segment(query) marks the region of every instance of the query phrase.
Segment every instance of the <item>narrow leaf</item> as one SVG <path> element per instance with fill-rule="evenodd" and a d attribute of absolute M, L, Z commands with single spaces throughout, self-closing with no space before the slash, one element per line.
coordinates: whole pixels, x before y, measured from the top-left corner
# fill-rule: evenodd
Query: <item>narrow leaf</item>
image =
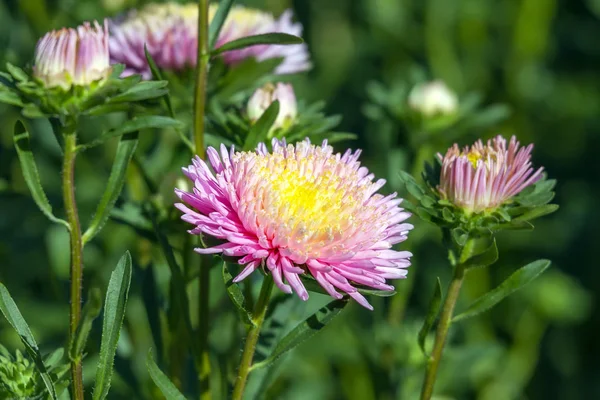
<path fill-rule="evenodd" d="M 266 139 L 269 131 L 278 116 L 280 107 L 278 100 L 274 100 L 250 129 L 245 140 L 243 149 L 247 151 L 255 149 L 258 144 Z"/>
<path fill-rule="evenodd" d="M 302 44 L 303 42 L 302 38 L 293 35 L 282 33 L 267 33 L 265 34 L 253 35 L 234 40 L 223 45 L 215 49 L 211 52 L 211 56 L 215 56 L 223 53 L 229 51 L 241 49 L 252 46 L 259 45 L 287 45 Z"/>
<path fill-rule="evenodd" d="M 495 238 L 492 238 L 491 244 L 484 250 L 472 256 L 464 262 L 465 268 L 469 269 L 473 268 L 477 268 L 484 267 L 491 265 L 497 261 L 499 256 Z"/>
<path fill-rule="evenodd" d="M 7 289 L 4 285 L 0 283 L 0 310 L 12 327 L 19 335 L 29 355 L 33 360 L 46 388 L 51 396 L 53 400 L 57 399 L 56 391 L 52 380 L 43 361 L 37 344 L 29 327 Z"/>
<path fill-rule="evenodd" d="M 234 2 L 234 0 L 221 0 L 219 3 L 218 8 L 214 16 L 210 22 L 209 29 L 209 49 L 213 49 L 214 46 L 219 36 L 221 29 Z"/>
<path fill-rule="evenodd" d="M 148 52 L 146 44 L 144 44 L 144 48 L 145 56 L 153 76 L 154 80 L 159 81 L 163 80 L 162 74 L 149 52 Z M 170 117 L 175 118 L 175 115 L 169 93 L 167 92 L 163 97 L 166 106 L 169 113 Z"/>
<path fill-rule="evenodd" d="M 335 300 L 319 310 L 297 326 L 283 338 L 276 346 L 270 355 L 264 360 L 253 365 L 250 370 L 253 370 L 267 366 L 275 361 L 280 357 L 317 333 L 333 320 L 343 309 L 346 306 L 347 302 L 343 300 Z"/>
<path fill-rule="evenodd" d="M 22 107 L 25 105 L 24 104 L 18 95 L 11 91 L 5 90 L 4 91 L 2 86 L 0 86 L 0 103 L 3 103 L 16 106 L 18 107 Z"/>
<path fill-rule="evenodd" d="M 14 79 L 19 80 L 17 81 L 25 82 L 29 80 L 29 76 L 25 73 L 23 69 L 20 68 L 9 63 L 7 63 L 6 66 L 7 71 L 11 74 Z"/>
<path fill-rule="evenodd" d="M 95 147 L 103 143 L 109 139 L 132 133 L 145 129 L 181 128 L 184 125 L 179 121 L 169 117 L 159 116 L 142 116 L 126 121 L 118 127 L 105 132 L 96 139 L 89 143 L 79 146 L 83 150 Z"/>
<path fill-rule="evenodd" d="M 102 304 L 101 291 L 97 288 L 92 288 L 89 292 L 88 299 L 83 309 L 82 314 L 81 321 L 76 333 L 70 345 L 69 352 L 69 358 L 72 360 L 78 360 L 81 356 L 85 347 L 88 338 L 91 331 L 93 322 L 101 312 Z"/>
<path fill-rule="evenodd" d="M 108 103 L 114 103 L 133 102 L 158 98 L 165 95 L 169 90 L 165 87 L 168 85 L 168 81 L 144 81 L 137 84 L 125 92 L 109 99 Z"/>
<path fill-rule="evenodd" d="M 29 189 L 36 204 L 50 221 L 61 224 L 65 226 L 69 229 L 68 223 L 64 220 L 56 217 L 52 212 L 52 208 L 41 184 L 38 172 L 30 145 L 29 138 L 29 133 L 21 121 L 17 121 L 14 130 L 14 134 L 13 138 L 18 157 L 20 162 L 24 178 Z"/>
<path fill-rule="evenodd" d="M 167 400 L 185 400 L 185 397 L 181 394 L 177 388 L 169 379 L 160 369 L 156 364 L 153 358 L 152 353 L 152 349 L 148 353 L 146 361 L 147 368 L 150 376 Z"/>
<path fill-rule="evenodd" d="M 545 271 L 550 266 L 551 261 L 542 259 L 533 262 L 521 268 L 515 272 L 501 284 L 497 287 L 476 300 L 462 313 L 453 318 L 453 322 L 455 322 L 475 316 L 490 309 L 502 300 L 511 294 L 520 289 L 535 279 Z"/>
<path fill-rule="evenodd" d="M 558 210 L 559 206 L 556 204 L 545 204 L 547 205 L 538 206 L 525 212 L 519 216 L 513 219 L 513 220 L 518 222 L 523 221 L 528 221 L 550 214 Z"/>
<path fill-rule="evenodd" d="M 428 335 L 439 313 L 440 309 L 442 294 L 441 282 L 438 276 L 436 286 L 432 297 L 429 304 L 428 309 L 423 325 L 420 330 L 418 334 L 418 342 L 419 346 L 424 354 L 426 355 L 428 354 L 425 348 L 425 342 Z"/>
<path fill-rule="evenodd" d="M 99 359 L 96 374 L 95 385 L 93 395 L 94 400 L 104 399 L 108 394 L 110 388 L 115 354 L 120 333 L 124 318 L 131 279 L 132 271 L 132 263 L 130 253 L 127 251 L 121 258 L 116 268 L 111 275 L 106 295 L 104 312 L 102 336 Z"/>
<path fill-rule="evenodd" d="M 126 171 L 137 145 L 138 141 L 138 134 L 137 132 L 123 135 L 117 148 L 115 158 L 112 167 L 107 186 L 89 226 L 83 236 L 83 244 L 89 242 L 103 227 L 110 215 L 110 213 L 121 192 L 124 183 Z"/>
<path fill-rule="evenodd" d="M 252 314 L 246 308 L 246 302 L 245 297 L 242 291 L 237 284 L 233 282 L 233 278 L 227 267 L 227 263 L 224 261 L 222 272 L 223 279 L 226 287 L 227 293 L 237 310 L 243 323 L 250 326 L 254 325 L 252 318 Z"/>

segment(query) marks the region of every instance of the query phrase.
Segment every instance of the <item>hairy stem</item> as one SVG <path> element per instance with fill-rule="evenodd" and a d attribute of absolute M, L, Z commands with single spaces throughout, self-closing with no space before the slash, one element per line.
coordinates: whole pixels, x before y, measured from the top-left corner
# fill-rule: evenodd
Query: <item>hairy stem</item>
<path fill-rule="evenodd" d="M 70 242 L 71 253 L 70 256 L 71 272 L 70 301 L 70 322 L 69 339 L 71 342 L 74 338 L 81 318 L 81 300 L 82 284 L 83 262 L 83 248 L 82 237 L 75 195 L 75 189 L 74 176 L 76 153 L 76 132 L 69 132 L 65 134 L 65 145 L 62 175 L 62 182 L 63 200 L 69 226 Z M 84 400 L 83 381 L 83 376 L 81 358 L 79 354 L 71 363 L 72 385 L 72 397 L 76 400 Z"/>
<path fill-rule="evenodd" d="M 196 80 L 194 102 L 194 138 L 195 152 L 200 158 L 204 159 L 205 152 L 204 147 L 204 128 L 206 96 L 207 80 L 207 73 L 209 60 L 208 29 L 209 25 L 208 18 L 208 0 L 198 0 L 199 11 L 198 32 L 197 71 Z"/>
<path fill-rule="evenodd" d="M 264 279 L 259 297 L 256 304 L 252 319 L 253 325 L 248 332 L 238 371 L 238 375 L 235 383 L 232 400 L 241 400 L 243 396 L 245 386 L 250 370 L 257 343 L 267 310 L 273 286 L 273 278 L 268 274 Z"/>
<path fill-rule="evenodd" d="M 208 31 L 209 27 L 208 14 L 209 0 L 198 0 L 198 37 L 197 70 L 194 103 L 194 142 L 195 152 L 201 159 L 205 159 L 204 138 L 205 109 L 206 101 L 207 75 L 209 60 L 209 40 Z M 208 345 L 208 331 L 210 315 L 209 311 L 209 294 L 210 262 L 203 262 L 201 257 L 199 275 L 199 302 L 198 306 L 199 314 L 199 341 L 200 363 L 199 367 L 200 399 L 205 400 L 211 400 L 210 379 L 211 370 Z M 208 261 L 209 257 L 203 260 Z"/>
<path fill-rule="evenodd" d="M 448 289 L 437 328 L 434 345 L 432 352 L 427 363 L 426 371 L 420 399 L 423 400 L 429 400 L 433 393 L 436 378 L 444 347 L 451 322 L 455 305 L 459 296 L 464 277 L 465 270 L 463 264 L 459 263 L 455 267 L 454 275 L 448 287 Z"/>

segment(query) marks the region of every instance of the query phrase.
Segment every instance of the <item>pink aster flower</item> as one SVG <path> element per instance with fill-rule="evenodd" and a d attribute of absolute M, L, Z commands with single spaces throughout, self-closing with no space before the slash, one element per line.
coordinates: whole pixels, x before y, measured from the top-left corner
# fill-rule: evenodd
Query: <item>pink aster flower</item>
<path fill-rule="evenodd" d="M 148 79 L 152 76 L 145 57 L 144 44 L 158 66 L 163 69 L 177 71 L 196 66 L 198 40 L 197 33 L 198 7 L 197 3 L 180 4 L 171 2 L 162 4 L 149 4 L 138 10 L 133 10 L 124 17 L 111 22 L 110 56 L 112 62 L 126 65 L 124 76 L 137 73 Z M 299 36 L 302 32 L 302 24 L 292 22 L 292 10 L 287 10 L 277 20 L 271 14 L 257 10 L 240 6 L 233 6 L 216 42 L 216 47 L 239 38 L 252 35 L 275 32 L 287 33 Z M 236 64 L 251 56 L 260 61 L 272 58 L 282 57 L 283 61 L 274 72 L 281 74 L 292 73 L 310 69 L 309 57 L 306 44 L 297 45 L 259 45 L 224 53 L 223 58 L 228 65 Z M 217 4 L 212 4 L 209 9 L 209 18 L 212 19 L 217 9 Z"/>
<path fill-rule="evenodd" d="M 65 28 L 47 33 L 36 45 L 33 75 L 49 88 L 58 87 L 68 91 L 72 86 L 88 86 L 94 82 L 107 78 L 110 74 L 111 70 L 109 62 L 108 33 L 108 28 L 106 20 L 102 26 L 94 20 L 93 24 L 86 22 L 75 29 Z"/>
<path fill-rule="evenodd" d="M 125 65 L 123 76 L 134 74 L 140 74 L 146 79 L 151 78 L 151 72 L 145 56 L 144 45 L 159 68 L 168 70 L 179 71 L 196 65 L 197 51 L 197 23 L 198 13 L 197 4 L 192 3 L 185 5 L 175 3 L 155 4 L 151 3 L 139 10 L 133 10 L 119 21 L 112 21 L 111 26 L 110 50 L 111 62 Z"/>
<path fill-rule="evenodd" d="M 303 28 L 301 24 L 292 22 L 293 14 L 292 10 L 286 10 L 277 20 L 272 14 L 258 10 L 239 6 L 233 6 L 225 22 L 215 46 L 217 48 L 228 42 L 247 36 L 269 33 L 285 33 L 301 37 Z M 254 57 L 259 61 L 282 57 L 283 61 L 274 72 L 278 74 L 287 74 L 305 71 L 311 68 L 307 45 L 303 43 L 296 45 L 259 45 L 223 53 L 223 58 L 227 64 L 236 64 L 250 57 Z"/>
<path fill-rule="evenodd" d="M 197 156 L 183 172 L 195 184 L 191 193 L 176 188 L 176 193 L 183 202 L 175 206 L 184 213 L 181 219 L 196 226 L 189 233 L 209 235 L 223 242 L 213 247 L 195 249 L 202 254 L 222 253 L 227 256 L 238 257 L 238 263 L 245 266 L 234 282 L 241 281 L 262 265 L 270 272 L 276 285 L 286 293 L 294 292 L 304 301 L 310 296 L 299 277 L 303 274 L 310 274 L 334 298 L 342 298 L 340 291 L 346 293 L 366 308 L 373 309 L 354 285 L 358 284 L 381 290 L 393 290 L 386 280 L 406 277 L 411 255 L 408 251 L 393 251 L 392 246 L 405 240 L 413 225 L 403 222 L 411 215 L 398 206 L 403 199 L 396 198 L 396 193 L 386 196 L 376 192 L 385 184 L 384 180 L 373 181 L 374 176 L 358 162 L 360 151 L 334 154 L 333 149 L 326 141 L 320 146 L 315 146 L 307 139 L 293 146 L 273 138 L 271 153 L 263 143 L 253 152 L 235 152 L 233 146 L 229 152 L 222 144 L 220 155 L 214 148 L 208 147 L 207 154 L 210 167 Z"/>
<path fill-rule="evenodd" d="M 468 213 L 487 211 L 499 207 L 528 186 L 536 182 L 541 177 L 543 167 L 534 172 L 530 159 L 533 143 L 522 148 L 514 135 L 507 146 L 507 141 L 502 136 L 498 136 L 484 145 L 480 139 L 470 147 L 466 147 L 461 151 L 456 143 L 448 150 L 445 156 L 437 154 L 442 163 L 440 182 L 438 189 L 442 197 L 462 208 Z"/>

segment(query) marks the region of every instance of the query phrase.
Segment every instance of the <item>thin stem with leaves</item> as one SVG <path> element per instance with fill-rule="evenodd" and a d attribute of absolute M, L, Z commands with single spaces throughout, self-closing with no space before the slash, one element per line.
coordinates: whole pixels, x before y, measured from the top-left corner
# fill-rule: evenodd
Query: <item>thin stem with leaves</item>
<path fill-rule="evenodd" d="M 264 322 L 273 286 L 273 279 L 271 275 L 266 275 L 264 279 L 252 318 L 252 325 L 247 334 L 246 340 L 239 367 L 232 398 L 234 400 L 241 400 L 243 396 L 244 390 L 251 368 L 254 355 L 262 326 Z"/>
<path fill-rule="evenodd" d="M 201 159 L 205 159 L 204 138 L 205 110 L 206 103 L 207 74 L 210 56 L 209 51 L 209 22 L 208 18 L 209 8 L 209 0 L 198 0 L 198 34 L 197 71 L 194 101 L 194 142 L 195 152 Z M 210 315 L 209 309 L 210 263 L 203 263 L 201 257 L 199 273 L 199 302 L 198 306 L 199 314 L 199 339 L 200 363 L 199 367 L 200 399 L 205 400 L 210 400 L 212 396 L 209 383 L 211 367 L 208 346 L 208 330 Z"/>
<path fill-rule="evenodd" d="M 74 173 L 77 150 L 77 141 L 75 129 L 72 129 L 64 134 L 64 144 L 65 142 L 62 176 L 62 183 L 63 199 L 69 227 L 71 254 L 70 261 L 71 265 L 70 308 L 70 313 L 69 336 L 70 342 L 75 337 L 81 317 L 81 302 L 83 263 L 83 247 L 82 236 L 75 195 Z M 71 361 L 72 389 L 72 397 L 76 400 L 84 400 L 83 383 L 83 378 L 81 358 L 78 356 Z"/>

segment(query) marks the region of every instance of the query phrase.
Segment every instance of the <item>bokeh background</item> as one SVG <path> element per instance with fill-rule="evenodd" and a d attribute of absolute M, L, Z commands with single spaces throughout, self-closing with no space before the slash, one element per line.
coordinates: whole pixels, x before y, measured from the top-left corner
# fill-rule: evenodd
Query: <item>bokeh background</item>
<path fill-rule="evenodd" d="M 304 26 L 315 68 L 295 82 L 298 96 L 309 101 L 326 100 L 326 113 L 342 115 L 339 131 L 356 133 L 359 139 L 335 145 L 364 148 L 364 164 L 389 181 L 386 190 L 404 192 L 397 176 L 399 169 L 419 173 L 421 161 L 444 149 L 454 140 L 466 145 L 478 137 L 516 134 L 523 143 L 535 142 L 534 161 L 558 181 L 555 202 L 561 205 L 559 212 L 537 221 L 535 231 L 502 233 L 499 239 L 500 261 L 490 269 L 470 274 L 459 307 L 497 285 L 516 268 L 541 257 L 553 260 L 553 266 L 543 277 L 480 317 L 454 327 L 437 387 L 449 399 L 600 399 L 600 327 L 598 250 L 600 218 L 599 206 L 600 87 L 600 0 L 311 0 L 258 0 L 239 2 L 279 13 L 291 6 Z M 314 399 L 413 399 L 421 383 L 424 359 L 415 340 L 437 275 L 446 283 L 449 273 L 438 231 L 412 218 L 417 227 L 406 244 L 415 254 L 408 280 L 399 283 L 397 297 L 373 299 L 374 313 L 353 304 L 325 330 L 293 351 L 266 376 L 252 375 L 249 398 Z M 0 280 L 9 288 L 45 351 L 64 345 L 68 316 L 68 266 L 67 235 L 62 227 L 50 224 L 35 206 L 24 183 L 12 141 L 12 130 L 19 110 L 0 105 Z M 111 221 L 98 239 L 85 249 L 86 287 L 105 287 L 113 267 L 126 248 L 132 251 L 136 267 L 125 327 L 119 346 L 114 389 L 109 398 L 157 398 L 145 371 L 145 355 L 153 343 L 144 307 L 143 276 L 148 264 L 167 291 L 168 270 L 163 261 L 153 262 L 153 244 L 127 227 Z M 115 15 L 144 2 L 131 0 L 0 0 L 0 64 L 30 65 L 36 39 L 50 29 Z M 498 120 L 492 124 L 473 122 L 458 134 L 440 131 L 432 145 L 423 147 L 403 116 L 407 91 L 415 82 L 441 78 L 465 101 L 480 98 L 481 119 Z M 78 158 L 77 194 L 82 214 L 91 216 L 109 172 L 115 146 L 106 146 Z M 58 148 L 46 122 L 37 120 L 33 146 L 45 189 L 57 212 L 61 214 Z M 175 150 L 176 137 L 165 137 L 158 151 L 154 138 L 144 138 L 138 152 L 153 153 L 149 167 L 164 184 L 163 196 L 168 200 L 178 172 Z M 224 312 L 211 326 L 211 341 L 216 361 L 241 347 L 233 313 Z M 314 294 L 306 305 L 294 300 L 281 316 L 272 317 L 270 330 L 326 303 L 326 297 Z M 213 303 L 218 314 L 227 307 L 219 271 L 214 271 Z M 3 319 L 0 323 L 0 343 L 11 349 L 20 344 Z M 141 184 L 132 172 L 124 197 L 135 200 Z M 95 325 L 91 348 L 99 348 L 100 323 Z M 92 136 L 102 128 L 91 123 L 83 134 Z M 96 354 L 88 354 L 86 368 L 93 368 Z M 218 393 L 226 399 L 226 388 Z"/>

